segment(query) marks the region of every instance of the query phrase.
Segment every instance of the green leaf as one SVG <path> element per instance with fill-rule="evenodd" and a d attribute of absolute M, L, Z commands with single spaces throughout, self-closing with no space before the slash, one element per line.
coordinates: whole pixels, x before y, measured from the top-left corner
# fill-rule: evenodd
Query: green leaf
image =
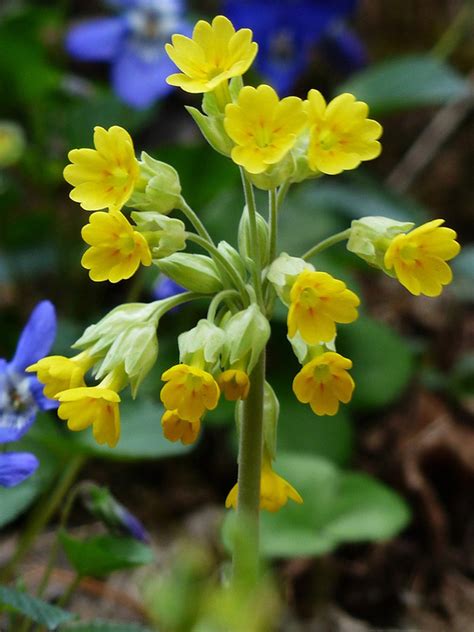
<path fill-rule="evenodd" d="M 0 611 L 4 610 L 1 606 L 5 606 L 27 617 L 38 624 L 45 626 L 49 630 L 55 630 L 61 624 L 73 618 L 72 614 L 60 608 L 51 605 L 39 599 L 18 590 L 0 585 Z"/>
<path fill-rule="evenodd" d="M 386 325 L 367 316 L 360 316 L 358 320 L 347 326 L 339 328 L 337 340 L 337 348 L 340 353 L 353 361 L 353 368 L 351 372 L 356 384 L 353 399 L 353 405 L 366 410 L 385 406 L 396 399 L 407 385 L 413 373 L 414 367 L 414 355 L 408 343 L 397 333 Z"/>
<path fill-rule="evenodd" d="M 97 620 L 67 624 L 61 627 L 61 632 L 152 632 L 150 628 L 146 628 L 137 624 L 129 623 L 122 623 L 105 620 Z"/>
<path fill-rule="evenodd" d="M 63 530 L 59 536 L 69 561 L 78 574 L 85 576 L 101 577 L 114 571 L 152 563 L 154 558 L 152 548 L 132 538 L 109 535 L 103 535 L 82 539 L 74 538 Z"/>
<path fill-rule="evenodd" d="M 373 65 L 359 73 L 354 75 L 338 89 L 338 93 L 347 92 L 354 94 L 358 99 L 368 103 L 371 115 L 378 115 L 422 106 L 441 105 L 464 96 L 469 93 L 469 84 L 464 78 L 445 62 L 430 55 L 408 55 L 387 60 Z"/>
<path fill-rule="evenodd" d="M 262 513 L 261 545 L 263 553 L 270 557 L 288 557 L 326 554 L 344 543 L 383 540 L 393 537 L 408 524 L 410 515 L 406 503 L 396 493 L 366 474 L 342 471 L 333 464 L 323 459 L 294 453 L 279 456 L 274 466 L 275 470 L 292 484 L 303 497 L 304 505 L 298 505 L 291 501 L 276 514 Z"/>
<path fill-rule="evenodd" d="M 163 437 L 160 420 L 164 410 L 162 405 L 150 399 L 140 397 L 136 400 L 124 399 L 120 405 L 121 417 L 121 437 L 115 449 L 104 445 L 99 445 L 95 442 L 90 429 L 79 433 L 74 433 L 73 439 L 78 451 L 91 455 L 117 460 L 132 459 L 152 459 L 168 457 L 186 453 L 190 450 L 191 446 L 184 446 L 179 442 L 172 443 Z"/>
<path fill-rule="evenodd" d="M 10 488 L 6 488 L 0 487 L 0 528 L 13 520 L 28 508 L 39 495 L 45 490 L 50 487 L 58 471 L 60 464 L 55 452 L 28 437 L 21 441 L 10 445 L 9 449 L 17 451 L 29 451 L 35 454 L 40 461 L 40 465 L 34 475 L 16 487 Z M 41 417 L 36 421 L 35 426 L 39 425 Z"/>

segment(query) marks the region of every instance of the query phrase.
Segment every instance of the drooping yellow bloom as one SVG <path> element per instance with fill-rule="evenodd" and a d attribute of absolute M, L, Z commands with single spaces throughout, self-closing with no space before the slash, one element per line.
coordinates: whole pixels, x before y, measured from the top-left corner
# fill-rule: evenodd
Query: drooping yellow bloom
<path fill-rule="evenodd" d="M 87 371 L 93 364 L 93 359 L 89 356 L 87 352 L 83 352 L 70 359 L 63 356 L 48 356 L 40 360 L 26 369 L 27 372 L 37 372 L 37 378 L 44 386 L 44 395 L 49 398 L 54 398 L 59 392 L 80 387 L 85 386 L 84 376 Z"/>
<path fill-rule="evenodd" d="M 253 32 L 247 28 L 236 31 L 232 24 L 226 17 L 219 15 L 213 19 L 212 24 L 202 20 L 198 21 L 193 31 L 192 39 L 182 35 L 178 34 L 172 36 L 172 44 L 165 44 L 166 52 L 170 58 L 182 72 L 170 75 L 166 80 L 170 85 L 177 86 L 190 93 L 203 93 L 215 90 L 221 83 L 233 77 L 241 76 L 248 70 L 256 55 L 258 48 L 257 44 L 251 41 Z"/>
<path fill-rule="evenodd" d="M 184 420 L 178 415 L 176 410 L 166 410 L 162 417 L 161 424 L 165 438 L 173 442 L 180 440 L 184 445 L 188 445 L 194 443 L 196 440 L 200 430 L 200 420 L 194 421 L 192 422 Z"/>
<path fill-rule="evenodd" d="M 368 112 L 368 107 L 366 103 L 356 100 L 352 94 L 347 93 L 339 95 L 327 104 L 320 92 L 313 89 L 308 94 L 308 100 L 305 104 L 310 128 L 310 135 L 308 151 L 308 164 L 313 171 L 317 171 L 330 175 L 338 174 L 345 170 L 355 169 L 363 161 L 374 159 L 381 153 L 381 145 L 377 139 L 381 136 L 382 128 L 380 124 L 374 120 L 367 118 Z"/>
<path fill-rule="evenodd" d="M 352 368 L 352 361 L 335 352 L 325 352 L 305 365 L 295 377 L 293 383 L 293 390 L 298 400 L 303 403 L 309 403 L 315 415 L 335 415 L 339 408 L 339 402 L 348 403 L 351 399 L 354 387 L 354 381 L 346 370 Z"/>
<path fill-rule="evenodd" d="M 108 281 L 115 283 L 121 280 L 130 278 L 136 271 L 140 264 L 147 266 L 151 265 L 152 258 L 149 246 L 144 236 L 133 228 L 124 215 L 119 210 L 108 212 L 95 212 L 90 217 L 89 224 L 83 227 L 81 233 L 85 242 L 91 246 L 84 254 L 81 261 L 82 266 L 89 270 L 89 276 L 94 281 Z"/>
<path fill-rule="evenodd" d="M 260 508 L 272 512 L 276 512 L 287 503 L 288 498 L 299 504 L 303 504 L 303 500 L 299 493 L 283 478 L 275 473 L 272 468 L 270 458 L 265 453 L 262 462 L 260 492 Z M 238 484 L 236 484 L 229 493 L 226 499 L 225 504 L 226 508 L 237 508 L 238 500 Z"/>
<path fill-rule="evenodd" d="M 206 410 L 213 410 L 217 405 L 220 394 L 219 386 L 210 373 L 200 368 L 183 364 L 178 364 L 164 372 L 161 379 L 166 382 L 160 393 L 161 399 L 166 409 L 173 411 L 183 420 L 191 422 L 198 422 Z"/>
<path fill-rule="evenodd" d="M 410 292 L 415 295 L 423 294 L 431 297 L 438 296 L 441 292 L 443 286 L 449 284 L 452 280 L 452 271 L 446 262 L 456 256 L 460 250 L 460 246 L 456 239 L 456 232 L 449 228 L 440 226 L 445 222 L 441 218 L 424 224 L 407 233 L 398 234 L 391 242 L 385 254 L 384 263 L 388 270 L 394 269 L 396 275 L 401 284 Z"/>
<path fill-rule="evenodd" d="M 68 428 L 73 431 L 81 431 L 92 425 L 94 439 L 100 444 L 106 443 L 111 447 L 115 447 L 120 437 L 120 418 L 119 407 L 120 397 L 116 391 L 109 388 L 98 387 L 82 387 L 74 388 L 60 392 L 55 396 L 60 402 L 58 413 L 59 418 L 67 421 Z"/>
<path fill-rule="evenodd" d="M 70 194 L 70 198 L 79 203 L 83 209 L 90 211 L 108 208 L 115 210 L 120 209 L 130 198 L 139 175 L 139 164 L 135 156 L 132 139 L 126 130 L 118 126 L 112 126 L 107 130 L 101 127 L 94 127 L 94 149 L 85 148 L 70 150 L 68 157 L 72 164 L 67 165 L 64 171 L 64 179 L 74 187 Z"/>
<path fill-rule="evenodd" d="M 288 336 L 293 339 L 298 330 L 306 343 L 311 344 L 331 341 L 336 335 L 335 323 L 351 323 L 359 316 L 356 308 L 360 302 L 356 294 L 346 288 L 345 283 L 324 272 L 305 270 L 298 275 L 290 293 L 290 306 L 288 314 Z"/>
<path fill-rule="evenodd" d="M 230 401 L 236 401 L 240 399 L 244 400 L 247 398 L 250 386 L 249 376 L 243 370 L 235 369 L 228 369 L 220 374 L 217 381 L 220 388 L 226 399 Z"/>
<path fill-rule="evenodd" d="M 274 89 L 267 85 L 260 85 L 257 89 L 247 85 L 240 91 L 237 103 L 226 105 L 224 124 L 226 132 L 236 144 L 231 153 L 232 160 L 243 167 L 250 173 L 255 174 L 262 173 L 270 166 L 279 162 L 295 144 L 298 135 L 304 127 L 307 119 L 301 99 L 291 96 L 280 100 Z"/>

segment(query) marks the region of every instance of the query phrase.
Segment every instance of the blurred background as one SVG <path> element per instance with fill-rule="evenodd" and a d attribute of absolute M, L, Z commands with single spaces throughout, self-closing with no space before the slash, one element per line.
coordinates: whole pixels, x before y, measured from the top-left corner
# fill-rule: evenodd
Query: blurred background
<path fill-rule="evenodd" d="M 273 570 L 281 603 L 279 629 L 357 632 L 389 628 L 432 632 L 474 630 L 474 316 L 473 312 L 474 2 L 458 0 L 261 1 L 85 0 L 1 0 L 0 11 L 0 357 L 11 359 L 21 330 L 38 301 L 49 298 L 57 308 L 58 332 L 53 351 L 64 355 L 86 327 L 122 301 L 149 301 L 169 290 L 155 268 L 119 284 L 93 283 L 79 263 L 84 247 L 79 233 L 89 216 L 70 200 L 62 174 L 70 148 L 91 146 L 93 126 L 123 125 L 133 136 L 136 148 L 173 165 L 180 174 L 184 194 L 214 237 L 234 243 L 243 200 L 237 168 L 205 143 L 183 105 L 200 103 L 200 98 L 169 88 L 163 80 L 171 71 L 162 48 L 174 32 L 189 33 L 196 20 L 224 13 L 239 27 L 251 27 L 260 46 L 257 66 L 246 76 L 247 83 L 269 82 L 281 93 L 304 97 L 313 86 L 329 97 L 348 90 L 369 104 L 371 116 L 384 124 L 382 157 L 356 171 L 293 187 L 282 215 L 280 250 L 296 255 L 365 214 L 421 223 L 439 217 L 456 230 L 464 250 L 453 263 L 454 281 L 437 300 L 409 295 L 397 282 L 366 266 L 340 246 L 321 256 L 318 266 L 345 280 L 361 297 L 364 308 L 357 323 L 340 331 L 338 350 L 354 360 L 355 399 L 334 418 L 317 418 L 291 395 L 291 381 L 299 366 L 286 343 L 285 314 L 278 312 L 269 351 L 269 378 L 281 402 L 276 471 L 287 476 L 306 500 L 302 508 L 285 508 L 277 516 L 264 516 L 262 544 Z M 19 536 L 55 486 L 65 463 L 79 455 L 83 463 L 79 476 L 106 486 L 143 523 L 152 536 L 160 570 L 168 566 L 173 551 L 189 538 L 207 551 L 215 570 L 226 556 L 221 536 L 224 500 L 236 477 L 233 411 L 224 405 L 207 417 L 200 441 L 193 449 L 164 441 L 161 434 L 160 373 L 177 360 L 176 337 L 205 313 L 200 305 L 180 310 L 160 322 L 160 360 L 143 385 L 138 400 L 123 402 L 123 437 L 115 450 L 97 446 L 86 433 L 70 437 L 53 414 L 41 414 L 23 442 L 42 462 L 35 475 L 16 489 L 0 489 L 0 565 L 9 559 Z M 143 570 L 83 582 L 72 606 L 78 612 L 140 622 L 150 617 Z M 35 586 L 52 537 L 47 531 L 22 563 L 26 586 Z M 70 514 L 73 533 L 94 533 L 95 519 L 80 505 Z M 65 562 L 55 577 L 60 586 L 70 572 Z"/>

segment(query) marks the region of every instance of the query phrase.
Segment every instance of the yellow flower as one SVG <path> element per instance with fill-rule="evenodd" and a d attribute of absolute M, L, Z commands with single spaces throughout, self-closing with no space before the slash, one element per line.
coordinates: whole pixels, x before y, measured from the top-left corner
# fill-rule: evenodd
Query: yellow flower
<path fill-rule="evenodd" d="M 90 270 L 89 275 L 93 281 L 108 281 L 115 283 L 121 280 L 130 278 L 136 271 L 141 263 L 146 266 L 151 265 L 152 258 L 149 246 L 144 236 L 140 232 L 134 230 L 132 226 L 120 211 L 111 211 L 110 213 L 104 212 L 93 213 L 90 218 L 90 223 L 83 227 L 81 233 L 85 242 L 91 246 L 84 254 L 81 261 L 83 267 Z"/>
<path fill-rule="evenodd" d="M 452 271 L 446 262 L 456 256 L 460 250 L 460 246 L 456 239 L 456 232 L 449 228 L 440 226 L 445 222 L 441 218 L 424 224 L 405 234 L 399 234 L 392 240 L 385 254 L 384 263 L 388 270 L 394 269 L 396 275 L 401 284 L 410 292 L 415 295 L 423 294 L 431 297 L 438 296 L 442 290 L 442 286 L 449 284 L 452 280 Z"/>
<path fill-rule="evenodd" d="M 308 163 L 312 170 L 331 175 L 338 174 L 345 170 L 353 169 L 359 166 L 360 162 L 376 158 L 381 153 L 381 146 L 377 139 L 381 136 L 382 128 L 378 122 L 367 118 L 368 112 L 368 107 L 366 103 L 356 100 L 352 94 L 345 93 L 337 96 L 328 105 L 319 91 L 312 89 L 308 95 L 308 100 L 305 104 L 308 115 L 310 130 L 310 135 L 308 151 Z"/>
<path fill-rule="evenodd" d="M 173 442 L 180 440 L 185 446 L 195 442 L 200 430 L 200 420 L 194 421 L 192 422 L 184 420 L 178 415 L 176 410 L 166 410 L 162 417 L 161 424 L 165 438 Z"/>
<path fill-rule="evenodd" d="M 133 142 L 127 131 L 118 126 L 112 126 L 107 130 L 101 127 L 94 127 L 94 142 L 95 150 L 86 148 L 70 150 L 68 157 L 72 164 L 67 165 L 64 171 L 64 179 L 74 187 L 70 194 L 70 198 L 80 204 L 82 208 L 88 211 L 98 210 L 106 208 L 119 209 L 127 202 L 131 195 L 139 175 L 139 165 L 134 152 Z"/>
<path fill-rule="evenodd" d="M 329 273 L 305 270 L 298 275 L 290 293 L 290 306 L 288 314 L 288 336 L 293 339 L 298 330 L 306 343 L 311 344 L 331 341 L 336 335 L 335 323 L 351 323 L 359 316 L 356 308 L 360 302 L 356 294 L 346 288 L 345 283 L 332 277 Z"/>
<path fill-rule="evenodd" d="M 87 371 L 93 364 L 93 359 L 89 356 L 87 352 L 83 352 L 70 359 L 63 356 L 48 356 L 40 360 L 26 369 L 27 372 L 37 372 L 37 377 L 40 382 L 44 384 L 44 394 L 46 397 L 53 398 L 60 392 L 69 389 L 85 386 L 84 376 Z"/>
<path fill-rule="evenodd" d="M 115 447 L 120 437 L 120 418 L 119 407 L 120 397 L 116 391 L 99 386 L 95 387 L 82 387 L 74 388 L 60 392 L 55 396 L 60 402 L 58 413 L 59 418 L 67 421 L 68 428 L 73 431 L 81 431 L 92 425 L 94 439 L 100 444 L 106 443 L 111 447 Z"/>
<path fill-rule="evenodd" d="M 300 495 L 286 480 L 275 473 L 272 468 L 270 459 L 266 453 L 263 457 L 261 473 L 260 498 L 260 508 L 272 512 L 276 512 L 287 503 L 288 498 L 299 504 L 303 504 L 303 500 Z M 226 499 L 225 504 L 226 508 L 237 508 L 238 498 L 238 484 L 236 484 L 229 493 Z"/>
<path fill-rule="evenodd" d="M 221 15 L 214 18 L 211 24 L 202 20 L 198 21 L 193 31 L 192 39 L 182 35 L 178 34 L 172 36 L 172 44 L 165 44 L 166 52 L 170 58 L 182 72 L 170 75 L 166 80 L 170 85 L 177 86 L 190 93 L 203 93 L 215 90 L 221 83 L 233 77 L 241 76 L 248 70 L 256 55 L 258 48 L 257 44 L 251 41 L 253 32 L 249 29 L 241 29 L 236 32 L 231 22 L 225 17 Z"/>
<path fill-rule="evenodd" d="M 161 379 L 167 382 L 161 391 L 160 397 L 165 407 L 169 410 L 175 411 L 178 416 L 185 421 L 198 422 L 206 410 L 213 410 L 217 405 L 220 394 L 218 385 L 211 374 L 199 368 L 183 364 L 178 364 L 164 372 Z"/>
<path fill-rule="evenodd" d="M 220 374 L 217 381 L 221 391 L 223 393 L 227 400 L 232 401 L 242 400 L 247 398 L 250 386 L 249 376 L 244 371 L 236 369 L 228 369 Z"/>
<path fill-rule="evenodd" d="M 226 105 L 225 112 L 224 126 L 227 133 L 236 144 L 231 153 L 234 162 L 244 167 L 249 173 L 256 174 L 262 173 L 269 167 L 281 161 L 285 155 L 295 144 L 298 134 L 303 130 L 307 119 L 301 99 L 292 96 L 284 98 L 280 101 L 275 91 L 269 85 L 261 85 L 256 88 L 249 86 L 242 88 L 239 94 L 237 103 Z"/>
<path fill-rule="evenodd" d="M 293 383 L 293 390 L 298 400 L 303 403 L 309 403 L 315 415 L 335 415 L 339 408 L 339 402 L 348 403 L 351 399 L 354 387 L 354 381 L 346 370 L 352 368 L 352 361 L 335 352 L 325 352 L 305 365 L 295 377 Z"/>

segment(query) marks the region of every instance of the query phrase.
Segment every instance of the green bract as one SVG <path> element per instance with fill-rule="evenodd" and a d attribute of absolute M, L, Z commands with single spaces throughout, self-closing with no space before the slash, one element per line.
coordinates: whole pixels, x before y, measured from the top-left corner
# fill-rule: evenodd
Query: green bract
<path fill-rule="evenodd" d="M 128 203 L 129 206 L 144 211 L 152 211 L 167 214 L 172 210 L 179 207 L 181 203 L 181 186 L 178 173 L 172 166 L 151 157 L 146 152 L 142 152 L 141 157 L 139 179 L 135 187 L 132 195 Z"/>

